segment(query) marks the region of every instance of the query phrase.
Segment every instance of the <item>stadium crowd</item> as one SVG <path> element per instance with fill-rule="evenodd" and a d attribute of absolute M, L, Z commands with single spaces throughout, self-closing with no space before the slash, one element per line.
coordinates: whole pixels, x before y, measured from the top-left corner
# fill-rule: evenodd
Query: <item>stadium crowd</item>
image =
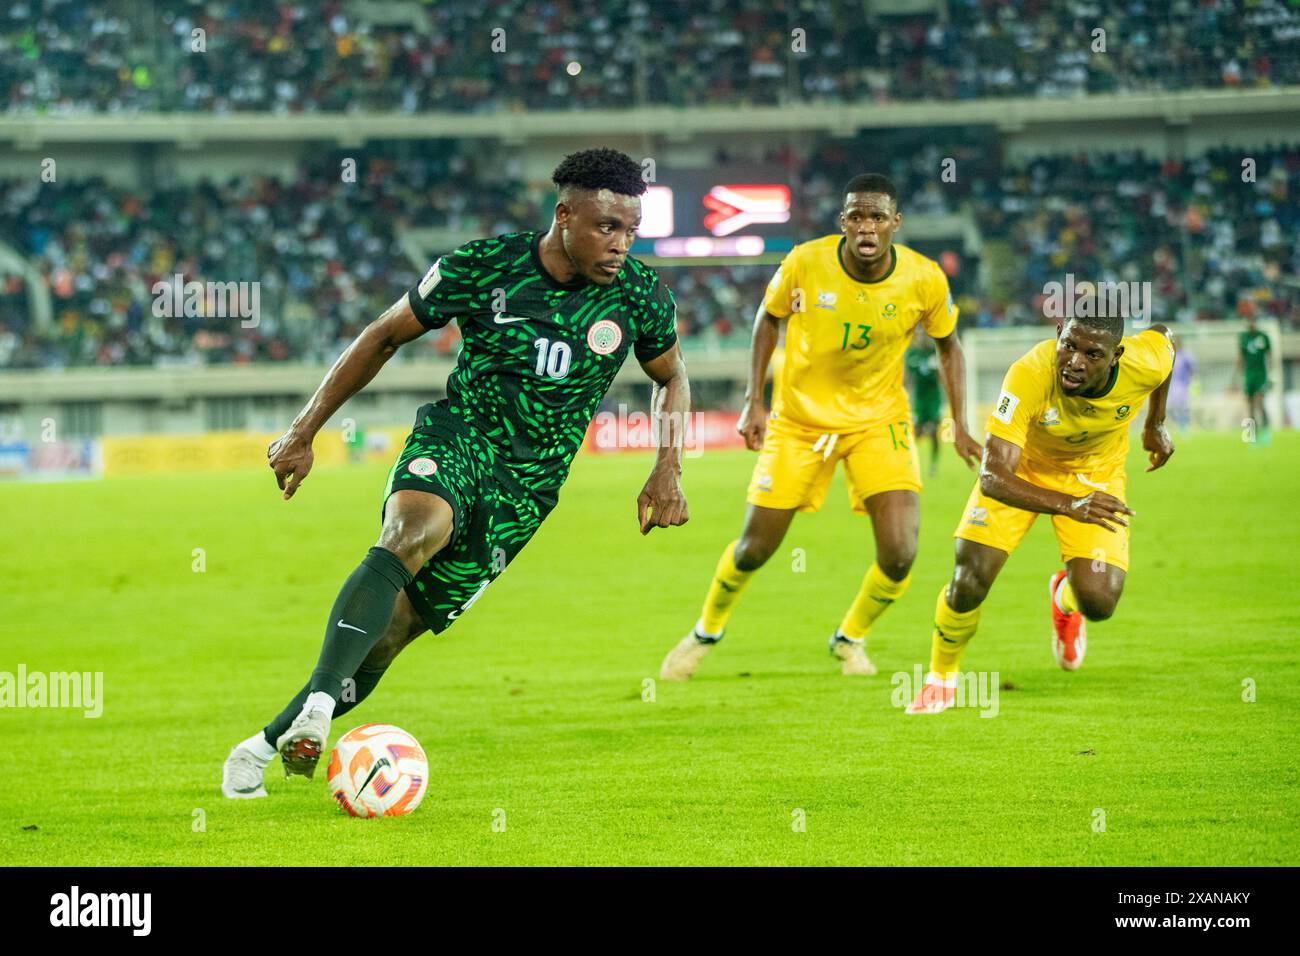
<path fill-rule="evenodd" d="M 976 205 L 984 238 L 1007 240 L 1021 266 L 1009 301 L 1028 309 L 1039 309 L 1044 284 L 1068 271 L 1080 276 L 1127 282 L 1150 281 L 1162 318 L 1186 321 L 1253 316 L 1278 318 L 1290 328 L 1300 325 L 1300 147 L 1262 149 L 1245 157 L 1240 150 L 1215 150 L 1184 162 L 1152 160 L 1135 153 L 1043 157 L 977 184 Z"/>
<path fill-rule="evenodd" d="M 757 0 L 503 0 L 492 4 L 346 5 L 338 1 L 187 0 L 155 7 L 96 0 L 12 0 L 0 8 L 0 109 L 20 113 L 151 111 L 489 111 L 529 109 L 624 108 L 630 105 L 781 104 L 799 101 L 954 99 L 999 96 L 1074 96 L 1092 93 L 1267 86 L 1300 82 L 1300 9 L 1285 0 L 953 0 L 927 12 L 871 15 L 871 5 L 850 0 L 804 0 L 776 5 Z"/>
<path fill-rule="evenodd" d="M 23 279 L 11 275 L 0 289 L 0 366 L 233 362 L 288 359 L 329 360 L 405 287 L 419 278 L 416 266 L 397 245 L 404 229 L 438 226 L 495 234 L 536 218 L 523 184 L 497 180 L 498 189 L 453 189 L 449 184 L 478 178 L 466 153 L 401 161 L 386 156 L 360 157 L 356 182 L 344 181 L 338 159 L 322 157 L 303 167 L 291 182 L 258 175 L 132 190 L 94 179 L 42 185 L 31 179 L 0 180 L 0 239 L 12 242 L 40 271 L 54 302 L 55 328 L 51 334 L 36 334 Z M 156 316 L 156 282 L 171 284 L 177 274 L 187 282 L 258 282 L 258 323 L 248 328 L 219 315 Z M 444 337 L 430 343 L 447 351 L 454 343 Z"/>
<path fill-rule="evenodd" d="M 380 153 L 360 157 L 355 184 L 340 177 L 338 157 L 321 154 L 288 181 L 262 176 L 128 189 L 93 179 L 42 185 L 30 179 L 0 180 L 0 236 L 37 268 L 53 302 L 53 330 L 36 331 L 23 277 L 11 274 L 0 285 L 0 367 L 24 367 L 332 359 L 361 328 L 418 278 L 422 265 L 404 251 L 400 238 L 408 228 L 445 227 L 483 236 L 545 225 L 548 185 L 505 180 L 477 169 L 474 154 L 446 145 L 407 160 Z M 1184 163 L 1158 162 L 1133 154 L 1069 155 L 1003 165 L 984 144 L 902 150 L 887 169 L 897 180 L 904 215 L 969 213 L 983 236 L 985 253 L 999 244 L 1017 264 L 1005 289 L 974 287 L 970 271 L 955 283 L 968 321 L 981 326 L 1041 322 L 1043 285 L 1067 272 L 1096 280 L 1151 281 L 1159 319 L 1204 320 L 1253 314 L 1300 326 L 1300 144 L 1253 152 L 1254 182 L 1246 182 L 1241 152 L 1218 150 Z M 678 299 L 681 332 L 695 346 L 745 335 L 771 266 L 664 267 L 661 271 Z M 793 170 L 796 241 L 834 231 L 842 184 L 856 168 L 853 141 L 831 141 Z M 188 281 L 260 283 L 259 322 L 248 328 L 226 316 L 156 316 L 156 283 L 180 274 Z M 426 348 L 448 354 L 456 345 L 453 325 L 403 354 Z M 957 183 L 944 183 L 937 174 L 939 157 L 952 153 L 965 165 Z"/>

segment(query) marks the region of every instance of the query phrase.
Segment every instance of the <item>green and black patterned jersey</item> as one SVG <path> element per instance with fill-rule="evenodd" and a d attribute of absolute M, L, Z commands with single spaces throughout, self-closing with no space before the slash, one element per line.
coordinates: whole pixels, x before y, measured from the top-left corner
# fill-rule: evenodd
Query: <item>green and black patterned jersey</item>
<path fill-rule="evenodd" d="M 594 414 L 631 349 L 642 362 L 664 353 L 676 342 L 674 297 L 652 269 L 630 256 L 615 281 L 605 287 L 583 279 L 564 285 L 545 272 L 538 253 L 539 232 L 525 232 L 472 241 L 436 261 L 408 296 L 412 310 L 422 324 L 433 330 L 456 320 L 462 332 L 461 352 L 447 385 L 449 409 L 490 442 L 504 464 L 529 491 L 553 502 Z"/>

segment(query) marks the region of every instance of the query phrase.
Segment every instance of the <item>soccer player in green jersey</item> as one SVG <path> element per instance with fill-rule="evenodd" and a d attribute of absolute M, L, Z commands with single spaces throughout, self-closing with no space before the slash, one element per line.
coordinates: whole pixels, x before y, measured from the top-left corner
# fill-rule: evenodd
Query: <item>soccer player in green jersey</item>
<path fill-rule="evenodd" d="M 1269 426 L 1269 421 L 1263 398 L 1268 388 L 1268 363 L 1271 351 L 1271 345 L 1268 335 L 1257 327 L 1257 322 L 1254 316 L 1247 318 L 1247 329 L 1239 337 L 1239 356 L 1237 369 L 1248 404 L 1248 416 L 1257 424 L 1261 437 L 1265 437 Z"/>
<path fill-rule="evenodd" d="M 916 337 L 905 355 L 905 366 L 912 395 L 912 407 L 915 435 L 930 438 L 932 446 L 929 474 L 933 477 L 937 471 L 940 444 L 938 429 L 941 416 L 942 393 L 940 384 L 938 356 L 933 340 L 919 328 Z"/>
<path fill-rule="evenodd" d="M 223 793 L 230 798 L 264 797 L 263 770 L 278 750 L 287 774 L 312 775 L 327 744 L 330 721 L 365 700 L 401 649 L 426 631 L 440 633 L 466 612 L 522 549 L 553 507 L 593 415 L 630 350 L 654 384 L 651 403 L 661 434 L 658 458 L 637 500 L 640 531 L 685 524 L 689 513 L 680 483 L 682 442 L 690 392 L 675 330 L 675 300 L 653 270 L 627 254 L 641 219 L 640 197 L 646 188 L 639 165 L 618 150 L 594 149 L 568 155 L 552 174 L 558 193 L 553 224 L 546 233 L 526 232 L 473 241 L 434 262 L 418 284 L 366 328 L 338 359 L 284 436 L 269 446 L 268 460 L 287 501 L 313 467 L 312 438 L 345 401 L 364 387 L 401 345 L 455 320 L 462 330 L 462 347 L 444 399 L 422 406 L 384 489 L 379 539 L 344 584 L 327 618 L 323 649 L 310 679 L 266 728 L 232 748 L 223 771 Z"/>

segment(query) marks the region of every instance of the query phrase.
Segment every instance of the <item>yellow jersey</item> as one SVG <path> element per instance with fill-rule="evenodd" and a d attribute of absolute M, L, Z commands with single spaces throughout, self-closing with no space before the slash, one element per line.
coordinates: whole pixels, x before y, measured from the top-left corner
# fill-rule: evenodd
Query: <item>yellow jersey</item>
<path fill-rule="evenodd" d="M 1167 335 L 1155 329 L 1121 339 L 1124 348 L 1106 393 L 1097 397 L 1068 396 L 1062 393 L 1056 362 L 1056 339 L 1041 342 L 1011 366 L 1006 375 L 1001 392 L 988 421 L 987 432 L 1023 448 L 1022 457 L 1033 468 L 1101 475 L 1121 471 L 1129 449 L 1128 433 L 1133 419 L 1145 399 L 1171 375 L 1175 352 Z"/>
<path fill-rule="evenodd" d="M 772 415 L 820 432 L 846 434 L 910 419 L 910 411 L 903 380 L 903 357 L 919 321 L 933 338 L 947 337 L 955 328 L 958 312 L 952 301 L 945 275 L 936 262 L 905 246 L 893 243 L 891 271 L 875 282 L 860 281 L 847 274 L 839 254 L 843 235 L 831 235 L 797 245 L 785 258 L 767 287 L 763 307 L 776 318 L 787 319 L 784 361 L 776 381 Z"/>

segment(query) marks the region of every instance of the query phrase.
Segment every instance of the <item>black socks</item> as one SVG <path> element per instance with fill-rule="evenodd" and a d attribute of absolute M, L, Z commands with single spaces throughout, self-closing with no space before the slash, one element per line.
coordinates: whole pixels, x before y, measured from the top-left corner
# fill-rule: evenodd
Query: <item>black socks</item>
<path fill-rule="evenodd" d="M 413 578 L 395 554 L 383 548 L 373 546 L 357 568 L 344 583 L 331 611 L 319 660 L 309 682 L 263 730 L 263 736 L 272 746 L 297 717 L 310 693 L 320 691 L 330 694 L 338 704 L 334 714 L 342 714 L 359 704 L 377 685 L 386 668 L 363 668 L 366 657 L 386 632 L 391 621 L 398 594 Z M 348 678 L 355 682 L 353 699 L 340 701 Z"/>
<path fill-rule="evenodd" d="M 374 646 L 383 636 L 391 622 L 398 593 L 412 580 L 412 576 L 393 552 L 373 546 L 360 564 L 344 584 L 335 602 L 328 621 L 321 654 L 309 684 L 310 692 L 322 691 L 331 695 L 336 702 L 341 698 L 344 680 L 353 676 Z"/>

